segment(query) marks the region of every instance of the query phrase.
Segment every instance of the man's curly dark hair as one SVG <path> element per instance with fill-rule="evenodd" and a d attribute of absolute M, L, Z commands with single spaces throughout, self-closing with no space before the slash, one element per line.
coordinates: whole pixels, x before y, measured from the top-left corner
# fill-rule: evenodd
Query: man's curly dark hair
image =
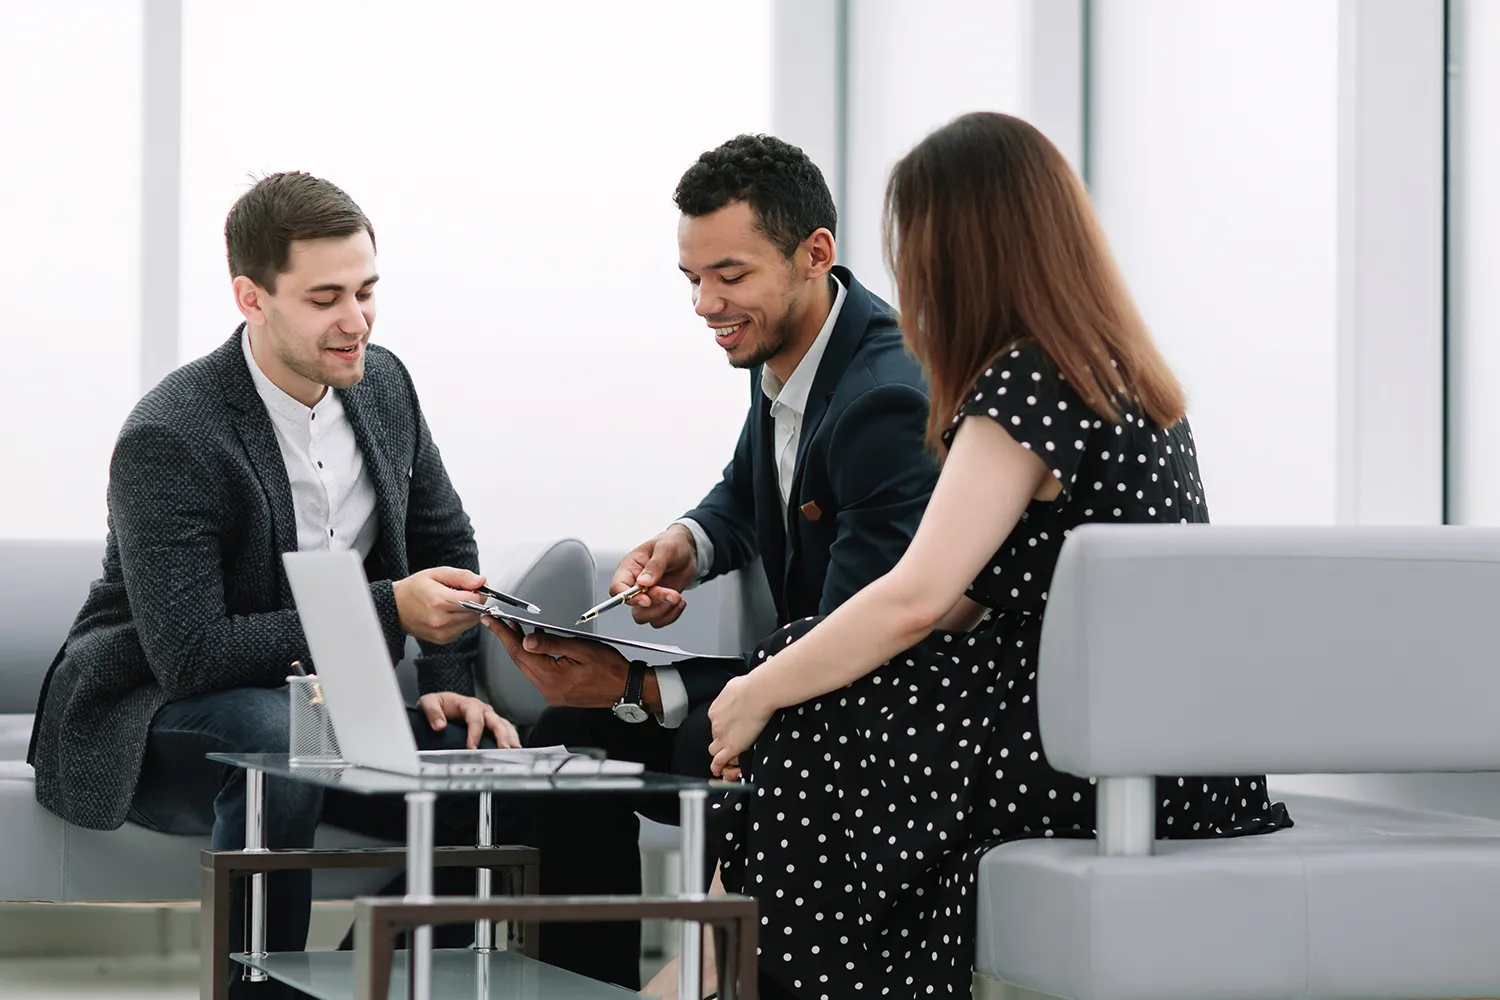
<path fill-rule="evenodd" d="M 735 201 L 746 201 L 756 216 L 756 228 L 788 259 L 800 243 L 821 227 L 836 235 L 837 211 L 823 174 L 802 149 L 771 136 L 743 134 L 701 155 L 682 177 L 673 196 L 679 210 L 690 218 L 708 215 Z"/>

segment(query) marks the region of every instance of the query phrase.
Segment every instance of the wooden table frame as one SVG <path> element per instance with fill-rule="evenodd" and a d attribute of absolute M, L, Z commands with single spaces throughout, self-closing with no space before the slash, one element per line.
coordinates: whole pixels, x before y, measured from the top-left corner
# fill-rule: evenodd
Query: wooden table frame
<path fill-rule="evenodd" d="M 483 899 L 451 897 L 428 902 L 413 902 L 392 898 L 362 898 L 355 900 L 355 1000 L 386 1000 L 389 994 L 396 938 L 403 931 L 422 926 L 502 919 L 531 927 L 542 922 L 612 921 L 670 919 L 705 924 L 713 928 L 720 1000 L 757 1000 L 758 907 L 754 898 L 737 895 L 685 897 L 633 897 L 578 896 L 569 897 L 512 896 Z"/>
<path fill-rule="evenodd" d="M 295 849 L 248 851 L 202 851 L 200 858 L 201 899 L 202 903 L 200 948 L 206 949 L 200 964 L 200 997 L 227 1000 L 232 947 L 229 939 L 230 911 L 234 882 L 256 873 L 305 869 L 376 868 L 405 868 L 408 851 L 403 847 L 344 849 Z M 534 897 L 539 890 L 540 853 L 536 848 L 517 846 L 449 846 L 433 848 L 434 866 L 488 869 L 508 878 L 512 891 Z M 538 930 L 534 923 L 522 923 L 518 930 L 519 951 L 534 958 Z"/>

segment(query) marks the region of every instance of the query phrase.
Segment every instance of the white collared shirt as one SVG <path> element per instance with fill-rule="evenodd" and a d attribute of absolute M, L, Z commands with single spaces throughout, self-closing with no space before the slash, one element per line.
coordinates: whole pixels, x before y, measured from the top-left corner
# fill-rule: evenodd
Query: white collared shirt
<path fill-rule="evenodd" d="M 295 516 L 299 551 L 356 550 L 362 559 L 368 556 L 379 533 L 375 490 L 353 430 L 339 395 L 330 389 L 311 409 L 275 385 L 259 366 L 252 353 L 248 324 L 242 336 L 243 353 L 255 386 L 269 414 L 288 477 Z"/>
<path fill-rule="evenodd" d="M 815 340 L 784 384 L 766 367 L 762 368 L 761 391 L 771 403 L 770 409 L 773 425 L 777 478 L 784 524 L 797 462 L 803 422 L 813 382 L 847 296 L 847 289 L 834 276 L 835 298 L 829 313 Z M 663 708 L 659 721 L 664 727 L 675 728 L 685 719 L 688 709 L 687 694 L 678 671 L 669 667 L 655 667 Z M 701 525 L 691 518 L 682 518 L 675 522 L 686 527 L 693 537 L 697 552 L 699 580 L 707 575 L 713 563 L 714 551 L 712 542 Z"/>
<path fill-rule="evenodd" d="M 836 294 L 830 313 L 816 338 L 784 385 L 768 367 L 762 367 L 761 392 L 771 401 L 770 412 L 773 422 L 777 477 L 784 516 L 789 501 L 800 443 L 802 424 L 813 383 L 847 293 L 835 277 Z M 710 544 L 710 565 L 712 548 Z"/>

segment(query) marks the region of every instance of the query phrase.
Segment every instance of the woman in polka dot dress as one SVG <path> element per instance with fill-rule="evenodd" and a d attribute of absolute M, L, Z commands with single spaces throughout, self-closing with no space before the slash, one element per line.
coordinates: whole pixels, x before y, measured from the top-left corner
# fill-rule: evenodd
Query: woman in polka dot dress
<path fill-rule="evenodd" d="M 1206 522 L 1208 515 L 1181 389 L 1150 339 L 1115 270 L 1082 186 L 1055 148 L 1031 126 L 1008 116 L 976 113 L 956 120 L 925 139 L 894 168 L 887 194 L 887 251 L 896 277 L 908 344 L 930 372 L 932 408 L 929 436 L 945 465 L 920 528 L 901 563 L 830 615 L 793 624 L 764 643 L 756 669 L 730 683 L 711 708 L 715 773 L 738 762 L 755 792 L 715 803 L 711 817 L 725 888 L 756 895 L 762 912 L 760 982 L 765 997 L 968 996 L 971 984 L 977 861 L 994 844 L 1022 837 L 1092 837 L 1096 802 L 1091 782 L 1052 769 L 1040 744 L 1035 693 L 1040 628 L 1052 572 L 1068 531 L 1081 523 Z M 1201 778 L 1159 778 L 1158 837 L 1221 837 L 1267 832 L 1291 825 L 1284 808 L 1268 800 L 1263 777 Z"/>

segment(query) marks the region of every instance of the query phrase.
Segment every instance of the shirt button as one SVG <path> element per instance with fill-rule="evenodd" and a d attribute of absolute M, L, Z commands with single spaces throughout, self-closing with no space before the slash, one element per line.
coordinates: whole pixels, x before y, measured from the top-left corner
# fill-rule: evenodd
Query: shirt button
<path fill-rule="evenodd" d="M 332 538 L 334 535 L 334 530 L 330 528 L 329 531 L 329 536 Z"/>
<path fill-rule="evenodd" d="M 324 467 L 322 462 L 318 460 L 317 465 L 317 466 L 320 470 Z"/>

